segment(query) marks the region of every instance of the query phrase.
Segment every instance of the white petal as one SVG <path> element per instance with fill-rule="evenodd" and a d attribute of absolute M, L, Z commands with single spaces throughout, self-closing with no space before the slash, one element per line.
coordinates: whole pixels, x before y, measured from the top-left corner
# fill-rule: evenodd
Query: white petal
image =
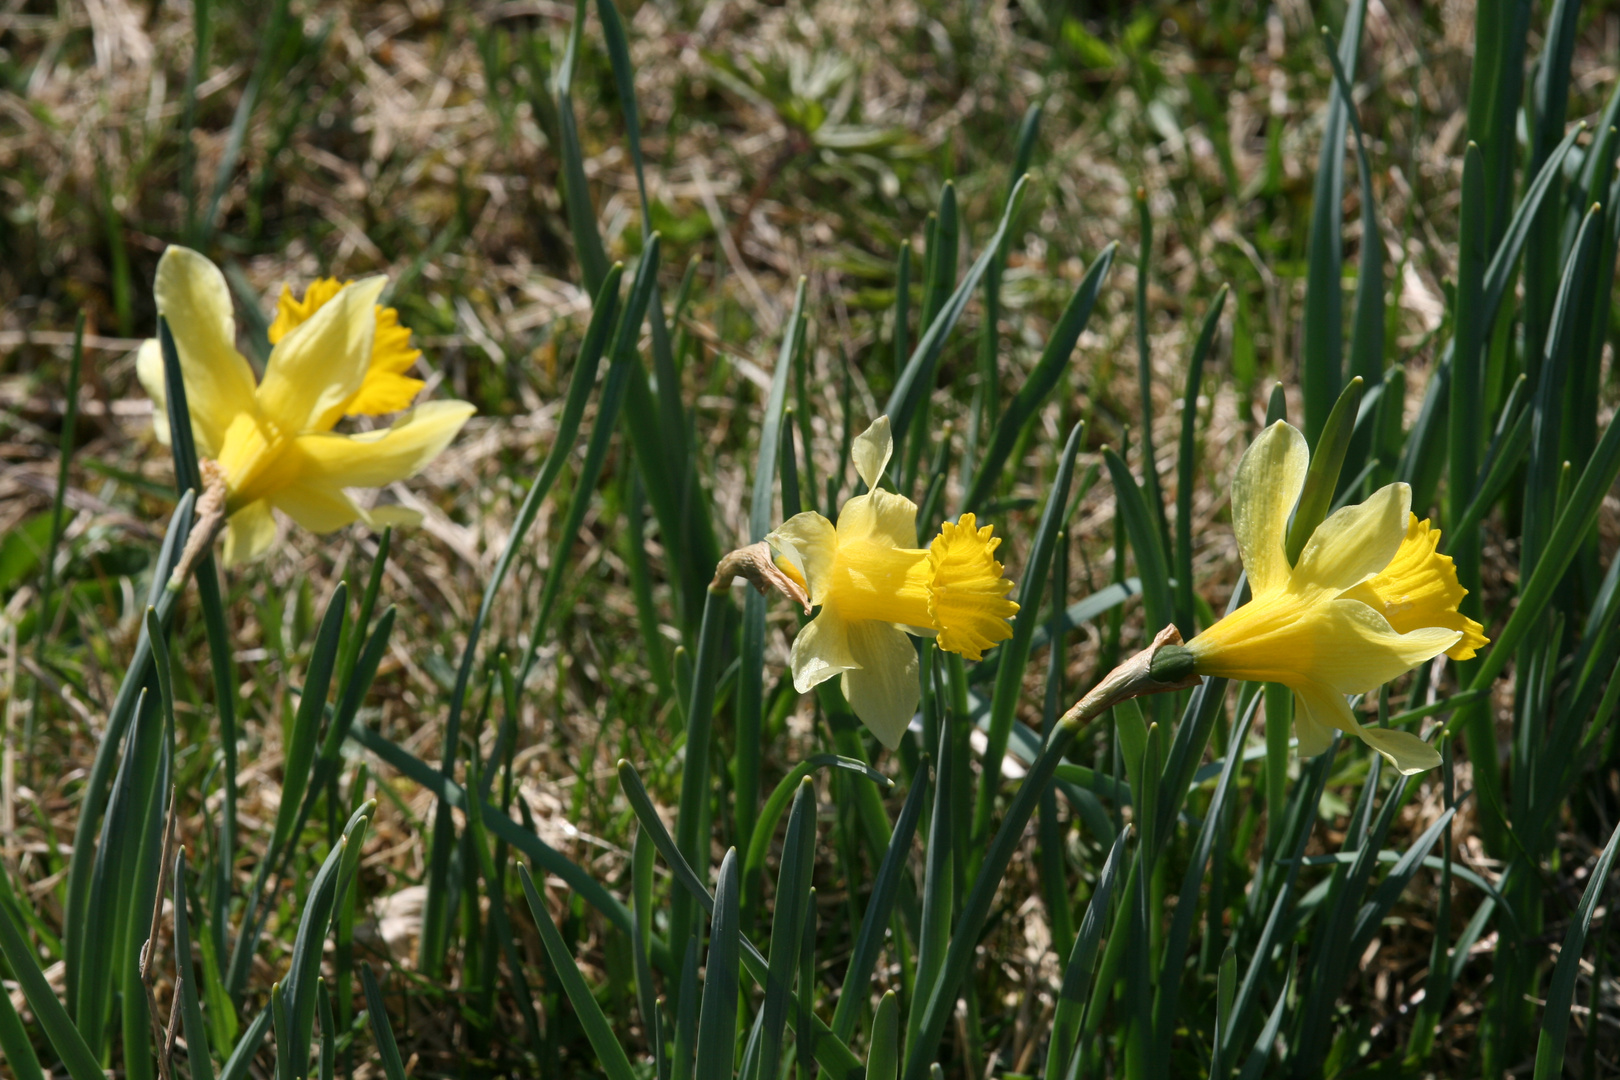
<path fill-rule="evenodd" d="M 824 607 L 819 615 L 800 629 L 794 640 L 790 656 L 796 692 L 806 693 L 821 683 L 858 665 L 851 651 L 847 625 L 838 615 L 836 610 Z"/>
<path fill-rule="evenodd" d="M 158 312 L 168 321 L 181 368 L 196 445 L 202 456 L 215 456 L 223 443 L 225 432 L 238 414 L 255 410 L 253 369 L 236 349 L 234 316 L 229 288 L 221 271 L 209 259 L 185 247 L 169 246 L 160 259 L 153 287 Z M 161 353 L 155 370 L 159 383 L 162 379 Z"/>
<path fill-rule="evenodd" d="M 166 446 L 170 445 L 170 429 L 167 407 L 166 383 L 159 341 L 154 338 L 143 341 L 137 352 L 136 375 L 154 404 L 153 423 L 155 437 L 159 443 Z"/>
<path fill-rule="evenodd" d="M 1441 757 L 1435 748 L 1410 732 L 1388 728 L 1359 726 L 1355 733 L 1369 746 L 1381 754 L 1403 775 L 1413 775 L 1441 765 Z"/>
<path fill-rule="evenodd" d="M 842 687 L 845 696 L 855 713 L 886 747 L 892 750 L 898 746 L 917 709 L 920 698 L 919 665 L 915 647 L 908 636 L 891 624 L 865 620 L 848 624 L 849 649 L 860 667 L 844 672 Z"/>
<path fill-rule="evenodd" d="M 837 546 L 836 532 L 831 522 L 819 513 L 808 511 L 794 516 L 764 538 L 770 546 L 793 566 L 807 584 L 811 605 L 818 606 L 823 603 Z"/>
<path fill-rule="evenodd" d="M 1361 504 L 1341 508 L 1318 526 L 1302 551 L 1295 572 L 1295 581 L 1330 590 L 1347 590 L 1384 569 L 1394 557 L 1407 533 L 1411 498 L 1410 488 L 1405 483 L 1393 483 L 1382 488 Z"/>
<path fill-rule="evenodd" d="M 1298 738 L 1298 752 L 1301 757 L 1313 757 L 1324 752 L 1331 746 L 1336 730 L 1354 730 L 1357 724 L 1344 696 L 1331 688 L 1315 684 L 1304 684 L 1295 688 L 1295 728 Z"/>
<path fill-rule="evenodd" d="M 1462 637 L 1461 632 L 1443 627 L 1427 627 L 1404 634 L 1397 633 L 1382 614 L 1360 601 L 1340 598 L 1319 609 L 1322 622 L 1315 636 L 1316 651 L 1303 666 L 1312 678 L 1342 694 L 1367 693 L 1454 646 Z"/>
<path fill-rule="evenodd" d="M 1291 570 L 1285 547 L 1288 520 L 1302 490 L 1309 463 L 1309 453 L 1302 433 L 1280 420 L 1263 431 L 1242 455 L 1232 486 L 1232 514 L 1235 534 L 1253 597 L 1260 599 L 1286 586 Z"/>
<path fill-rule="evenodd" d="M 262 414 L 286 433 L 301 433 L 314 427 L 316 422 L 349 399 L 362 384 L 370 363 L 375 327 L 374 305 L 387 281 L 384 276 L 376 276 L 348 285 L 306 321 L 296 326 L 277 342 L 266 365 L 265 376 L 257 395 Z"/>
<path fill-rule="evenodd" d="M 223 551 L 223 561 L 226 566 L 233 566 L 260 558 L 274 543 L 278 531 L 266 500 L 260 500 L 243 507 L 228 518 Z"/>
<path fill-rule="evenodd" d="M 329 433 L 307 434 L 299 437 L 296 445 L 304 460 L 304 476 L 326 487 L 379 487 L 417 474 L 446 448 L 476 409 L 469 402 L 437 401 L 422 404 L 400 416 L 389 428 L 352 436 Z"/>
<path fill-rule="evenodd" d="M 836 534 L 840 543 L 867 541 L 897 548 L 915 549 L 918 543 L 916 521 L 918 508 L 910 499 L 883 489 L 874 489 L 867 494 L 849 498 L 840 510 Z"/>
<path fill-rule="evenodd" d="M 889 416 L 881 415 L 863 432 L 852 441 L 852 457 L 858 473 L 869 489 L 875 490 L 892 454 L 893 444 Z"/>

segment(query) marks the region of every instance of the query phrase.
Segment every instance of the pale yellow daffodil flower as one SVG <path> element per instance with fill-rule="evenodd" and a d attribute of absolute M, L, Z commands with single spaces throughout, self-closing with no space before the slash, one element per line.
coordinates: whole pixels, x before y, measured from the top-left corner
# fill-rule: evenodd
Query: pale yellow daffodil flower
<path fill-rule="evenodd" d="M 994 553 L 1001 539 L 992 537 L 992 526 L 978 527 L 973 514 L 964 514 L 958 523 L 945 522 L 928 548 L 915 548 L 917 506 L 905 497 L 877 487 L 893 451 L 889 419 L 882 415 L 852 443 L 852 458 L 869 492 L 846 500 L 835 524 L 816 512 L 799 513 L 767 536 L 779 566 L 802 586 L 820 613 L 797 634 L 790 653 L 795 688 L 800 694 L 837 675 L 851 708 L 886 747 L 897 748 L 920 699 L 918 656 L 908 634 L 937 638 L 938 647 L 978 661 L 984 650 L 1011 636 L 1010 620 L 1019 606 L 1005 597 L 1012 587 Z"/>
<path fill-rule="evenodd" d="M 1464 594 L 1451 559 L 1437 552 L 1439 533 L 1410 512 L 1411 489 L 1405 483 L 1391 483 L 1360 504 L 1339 509 L 1316 528 L 1293 566 L 1284 550 L 1289 518 L 1303 489 L 1309 461 L 1305 438 L 1281 420 L 1267 428 L 1242 456 L 1232 488 L 1232 522 L 1253 598 L 1186 644 L 1197 674 L 1283 684 L 1295 692 L 1299 753 L 1311 757 L 1329 748 L 1335 728 L 1356 735 L 1407 775 L 1439 765 L 1437 750 L 1409 732 L 1360 724 L 1345 697 L 1368 692 L 1443 652 L 1462 661 L 1488 642 L 1479 624 L 1456 610 Z"/>
<path fill-rule="evenodd" d="M 236 328 L 229 289 L 219 268 L 196 251 L 171 245 L 160 259 L 154 289 L 158 312 L 168 320 L 180 363 L 198 455 L 216 461 L 225 477 L 228 521 L 223 556 L 228 565 L 264 554 L 275 538 L 274 507 L 315 533 L 327 533 L 357 520 L 376 526 L 417 521 L 416 513 L 396 506 L 365 511 L 352 500 L 345 489 L 380 487 L 416 474 L 443 451 L 475 410 L 469 403 L 430 401 L 406 412 L 385 429 L 348 436 L 331 430 L 344 415 L 372 415 L 407 408 L 421 384 L 403 374 L 418 357 L 395 313 L 375 304 L 387 280 L 380 276 L 347 285 L 318 281 L 298 303 L 285 291 L 270 336 L 274 345 L 261 382 L 235 346 Z M 143 342 L 136 370 L 154 404 L 156 434 L 161 443 L 169 442 L 163 362 L 157 341 Z"/>

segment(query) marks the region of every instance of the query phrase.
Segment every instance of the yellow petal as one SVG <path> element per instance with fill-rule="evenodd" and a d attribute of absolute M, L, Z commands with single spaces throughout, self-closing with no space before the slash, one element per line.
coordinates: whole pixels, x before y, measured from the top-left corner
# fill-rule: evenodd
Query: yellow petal
<path fill-rule="evenodd" d="M 138 378 L 154 405 L 153 419 L 154 435 L 160 444 L 167 446 L 171 441 L 169 420 L 167 413 L 167 395 L 160 344 L 157 339 L 146 339 L 138 349 L 136 369 Z"/>
<path fill-rule="evenodd" d="M 1438 553 L 1439 530 L 1431 529 L 1429 520 L 1419 521 L 1415 514 L 1409 516 L 1406 537 L 1389 565 L 1372 578 L 1347 593 L 1347 597 L 1364 601 L 1385 616 L 1395 630 L 1403 633 L 1427 626 L 1440 626 L 1460 632 L 1463 638 L 1446 651 L 1455 660 L 1470 660 L 1488 641 L 1480 624 L 1457 610 L 1467 591 L 1459 583 L 1452 558 Z"/>
<path fill-rule="evenodd" d="M 386 430 L 350 436 L 327 433 L 305 434 L 295 441 L 304 461 L 305 481 L 328 488 L 379 487 L 416 474 L 444 450 L 476 409 L 466 402 L 444 401 L 426 403 L 405 414 Z"/>
<path fill-rule="evenodd" d="M 403 506 L 389 505 L 368 509 L 360 508 L 361 517 L 373 529 L 379 531 L 386 527 L 416 527 L 422 523 L 423 517 L 422 512 Z"/>
<path fill-rule="evenodd" d="M 821 683 L 856 666 L 857 662 L 851 654 L 848 629 L 835 608 L 824 607 L 817 616 L 799 630 L 792 645 L 790 660 L 796 692 L 805 694 Z"/>
<path fill-rule="evenodd" d="M 252 503 L 235 512 L 228 518 L 223 550 L 223 561 L 226 566 L 238 565 L 261 557 L 274 544 L 277 529 L 267 502 L 261 500 Z"/>
<path fill-rule="evenodd" d="M 422 353 L 410 347 L 411 331 L 400 323 L 396 309 L 374 306 L 375 324 L 372 347 L 365 376 L 359 387 L 348 399 L 334 406 L 310 426 L 323 430 L 328 429 L 343 415 L 380 415 L 407 409 L 425 383 L 405 375 Z M 311 318 L 349 283 L 322 277 L 311 282 L 301 300 L 294 298 L 289 287 L 283 286 L 275 319 L 269 328 L 268 337 L 272 344 L 277 343 L 288 333 Z"/>
<path fill-rule="evenodd" d="M 375 302 L 387 280 L 379 275 L 342 288 L 338 295 L 277 342 L 266 366 L 265 377 L 257 393 L 259 407 L 265 417 L 287 432 L 303 432 L 334 421 L 344 405 L 359 389 L 367 372 L 373 343 Z"/>
<path fill-rule="evenodd" d="M 893 451 L 893 440 L 888 415 L 881 415 L 863 432 L 854 439 L 852 445 L 852 457 L 858 473 L 869 489 L 876 490 L 878 482 L 885 470 Z"/>
<path fill-rule="evenodd" d="M 375 364 L 368 372 L 360 388 L 349 401 L 338 407 L 339 415 L 362 416 L 376 416 L 406 410 L 426 383 L 422 380 L 378 369 Z M 410 353 L 413 358 L 421 354 L 414 350 Z"/>
<path fill-rule="evenodd" d="M 977 528 L 974 514 L 963 514 L 957 524 L 946 522 L 930 547 L 931 582 L 929 608 L 939 635 L 938 646 L 977 662 L 985 649 L 1011 637 L 1012 629 L 1008 621 L 1020 608 L 1005 597 L 1014 584 L 1003 576 L 1003 566 L 993 555 L 1001 540 L 992 536 L 993 526 Z"/>
<path fill-rule="evenodd" d="M 1324 589 L 1347 590 L 1384 569 L 1395 556 L 1406 535 L 1410 508 L 1410 489 L 1405 483 L 1393 483 L 1382 488 L 1362 503 L 1341 508 L 1318 526 L 1302 551 L 1294 573 L 1294 582 Z"/>
<path fill-rule="evenodd" d="M 884 489 L 875 489 L 867 494 L 853 497 L 845 502 L 839 513 L 837 533 L 840 544 L 864 541 L 900 548 L 914 548 L 917 541 L 916 518 L 918 508 L 910 499 Z"/>
<path fill-rule="evenodd" d="M 250 366 L 236 349 L 234 316 L 228 287 L 221 271 L 203 255 L 186 248 L 170 245 L 160 259 L 153 290 L 159 314 L 167 318 L 181 366 L 195 441 L 201 456 L 216 456 L 227 429 L 236 416 L 255 409 L 254 375 Z M 155 371 L 161 383 L 162 365 L 160 353 Z"/>
<path fill-rule="evenodd" d="M 251 412 L 238 415 L 226 432 L 217 459 L 225 473 L 227 484 L 227 510 L 233 513 L 247 504 L 258 502 L 276 490 L 296 480 L 303 468 L 293 440 Z"/>
<path fill-rule="evenodd" d="M 307 286 L 303 298 L 299 300 L 293 297 L 290 287 L 284 284 L 278 302 L 276 315 L 268 329 L 267 338 L 273 346 L 291 330 L 309 319 L 318 309 L 337 295 L 348 282 L 341 282 L 334 278 L 316 278 Z"/>
<path fill-rule="evenodd" d="M 908 636 L 893 625 L 872 621 L 851 622 L 848 627 L 849 650 L 859 667 L 844 671 L 841 688 L 852 709 L 883 745 L 892 750 L 898 746 L 916 710 L 920 697 L 918 674 L 919 665 L 915 647 Z"/>
<path fill-rule="evenodd" d="M 1424 627 L 1405 634 L 1396 633 L 1385 618 L 1364 603 L 1349 599 L 1336 599 L 1320 606 L 1320 624 L 1312 635 L 1309 660 L 1301 666 L 1310 677 L 1344 694 L 1369 692 L 1457 644 L 1461 633 L 1442 627 Z"/>
<path fill-rule="evenodd" d="M 1286 586 L 1292 574 L 1285 547 L 1288 518 L 1298 500 L 1308 468 L 1309 456 L 1303 434 L 1280 420 L 1263 431 L 1242 455 L 1232 487 L 1232 512 L 1235 534 L 1253 597 L 1259 599 Z"/>
<path fill-rule="evenodd" d="M 1314 684 L 1304 684 L 1295 690 L 1295 704 L 1294 717 L 1299 757 L 1314 757 L 1326 751 L 1332 744 L 1335 732 L 1355 722 L 1344 697 L 1331 689 Z"/>
<path fill-rule="evenodd" d="M 1394 768 L 1405 775 L 1413 775 L 1439 766 L 1442 760 L 1437 750 L 1417 736 L 1404 730 L 1376 727 L 1358 726 L 1355 733 L 1369 746 L 1384 756 Z"/>
<path fill-rule="evenodd" d="M 811 605 L 818 606 L 823 603 L 828 588 L 837 546 L 836 532 L 831 522 L 821 514 L 811 511 L 797 514 L 764 538 L 780 556 L 785 559 L 809 594 Z"/>
<path fill-rule="evenodd" d="M 275 508 L 288 515 L 301 527 L 318 534 L 331 532 L 360 519 L 361 513 L 347 494 L 340 489 L 307 482 L 290 484 L 275 492 L 269 500 Z"/>

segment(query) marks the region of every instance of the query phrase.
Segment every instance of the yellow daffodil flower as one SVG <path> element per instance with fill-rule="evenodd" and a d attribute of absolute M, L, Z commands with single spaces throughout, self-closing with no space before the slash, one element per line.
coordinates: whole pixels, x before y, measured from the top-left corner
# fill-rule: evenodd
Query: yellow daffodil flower
<path fill-rule="evenodd" d="M 444 450 L 475 409 L 468 403 L 449 401 L 427 402 L 405 413 L 385 429 L 350 436 L 331 429 L 344 415 L 371 415 L 407 408 L 421 383 L 402 374 L 418 358 L 393 310 L 375 305 L 387 279 L 380 276 L 354 283 L 316 282 L 298 303 L 285 291 L 270 336 L 274 345 L 261 382 L 235 346 L 236 329 L 230 294 L 223 273 L 202 254 L 172 245 L 160 259 L 154 288 L 158 311 L 168 320 L 178 353 L 198 454 L 216 460 L 225 477 L 228 523 L 223 555 L 228 565 L 256 558 L 275 540 L 272 506 L 315 533 L 330 532 L 359 519 L 375 526 L 416 521 L 414 512 L 395 507 L 366 510 L 356 505 L 344 489 L 378 487 L 415 475 Z M 143 342 L 136 369 L 154 403 L 156 435 L 161 443 L 169 443 L 163 363 L 156 340 Z"/>
<path fill-rule="evenodd" d="M 939 647 L 978 661 L 984 650 L 1011 636 L 1010 620 L 1019 606 L 1005 597 L 1012 587 L 994 553 L 1001 539 L 992 537 L 992 526 L 978 527 L 973 514 L 964 514 L 958 523 L 946 522 L 928 548 L 915 548 L 917 506 L 906 497 L 877 488 L 893 450 L 889 419 L 883 415 L 853 441 L 852 458 L 869 492 L 845 501 L 836 525 L 814 511 L 798 514 L 767 536 L 780 568 L 804 588 L 820 613 L 799 631 L 790 653 L 796 691 L 804 693 L 833 676 L 842 676 L 842 691 L 856 714 L 890 750 L 897 747 L 919 702 L 918 657 L 907 633 L 936 638 Z"/>
<path fill-rule="evenodd" d="M 1289 518 L 1304 486 L 1309 456 L 1303 435 L 1280 420 L 1265 430 L 1242 456 L 1231 491 L 1234 529 L 1253 598 L 1186 644 L 1197 674 L 1284 684 L 1295 692 L 1299 753 L 1311 757 L 1329 748 L 1336 728 L 1356 735 L 1408 775 L 1441 763 L 1434 748 L 1409 732 L 1361 725 L 1344 695 L 1366 693 L 1444 651 L 1455 659 L 1468 659 L 1487 641 L 1479 624 L 1456 610 L 1464 594 L 1450 558 L 1437 553 L 1439 533 L 1410 512 L 1411 489 L 1404 482 L 1387 485 L 1361 504 L 1340 509 L 1316 528 L 1293 566 L 1284 551 Z"/>

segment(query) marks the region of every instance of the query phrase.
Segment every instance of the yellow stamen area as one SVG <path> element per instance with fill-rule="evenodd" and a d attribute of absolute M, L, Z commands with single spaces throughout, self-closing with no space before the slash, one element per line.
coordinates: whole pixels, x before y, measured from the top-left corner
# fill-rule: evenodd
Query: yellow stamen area
<path fill-rule="evenodd" d="M 1456 610 L 1467 592 L 1459 583 L 1452 558 L 1437 552 L 1441 532 L 1411 513 L 1406 535 L 1393 559 L 1384 570 L 1344 595 L 1362 601 L 1382 613 L 1397 633 L 1407 633 L 1423 627 L 1441 627 L 1462 632 L 1463 638 L 1446 653 L 1454 660 L 1472 659 L 1478 649 L 1488 643 L 1481 624 Z"/>
<path fill-rule="evenodd" d="M 974 514 L 963 514 L 957 524 L 946 522 L 929 548 L 930 587 L 929 611 L 941 648 L 978 661 L 984 650 L 1011 637 L 1010 618 L 1020 609 L 1018 604 L 1006 598 L 1014 583 L 1003 576 L 1003 566 L 993 555 L 1001 540 L 992 537 L 993 525 L 977 528 Z"/>
<path fill-rule="evenodd" d="M 380 415 L 407 409 L 423 386 L 423 381 L 405 375 L 420 356 L 420 351 L 410 347 L 411 331 L 400 323 L 396 309 L 376 305 L 373 347 L 365 379 L 356 393 L 341 405 L 337 415 Z M 277 314 L 268 331 L 269 340 L 274 345 L 290 331 L 310 318 L 348 283 L 332 278 L 322 278 L 311 281 L 301 300 L 294 299 L 290 288 L 284 285 L 277 307 Z"/>

